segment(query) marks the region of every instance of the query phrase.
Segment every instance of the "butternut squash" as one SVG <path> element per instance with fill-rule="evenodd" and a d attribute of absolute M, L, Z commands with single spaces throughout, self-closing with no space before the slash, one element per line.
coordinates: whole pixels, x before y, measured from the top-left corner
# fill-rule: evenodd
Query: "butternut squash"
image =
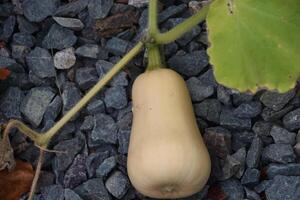
<path fill-rule="evenodd" d="M 206 183 L 209 177 L 211 168 L 211 163 L 209 155 L 197 125 L 190 96 L 185 83 L 181 76 L 171 69 L 155 69 L 157 70 L 148 71 L 139 76 L 134 82 L 132 91 L 133 109 L 133 121 L 128 154 L 127 168 L 129 177 L 134 187 L 140 192 L 145 195 L 153 198 L 166 199 L 180 198 L 189 196 L 201 190 Z"/>

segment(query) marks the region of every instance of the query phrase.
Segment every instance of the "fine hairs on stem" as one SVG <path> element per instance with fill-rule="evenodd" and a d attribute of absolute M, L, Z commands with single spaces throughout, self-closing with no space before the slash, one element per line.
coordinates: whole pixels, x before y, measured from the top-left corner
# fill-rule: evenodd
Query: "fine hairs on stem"
<path fill-rule="evenodd" d="M 9 140 L 8 135 L 12 128 L 17 128 L 19 131 L 33 140 L 36 146 L 40 147 L 40 154 L 36 171 L 29 197 L 28 200 L 32 199 L 41 169 L 45 151 L 52 152 L 46 148 L 51 140 L 67 122 L 87 104 L 107 83 L 137 55 L 143 50 L 144 46 L 146 46 L 148 53 L 148 66 L 147 70 L 151 70 L 156 68 L 163 67 L 164 62 L 160 50 L 160 45 L 169 43 L 174 41 L 190 30 L 195 26 L 205 19 L 208 11 L 208 5 L 206 5 L 197 13 L 172 29 L 165 33 L 160 33 L 157 23 L 157 14 L 158 0 L 151 0 L 149 3 L 149 21 L 148 34 L 145 41 L 140 41 L 94 86 L 83 98 L 48 131 L 45 133 L 39 133 L 33 130 L 18 120 L 10 120 L 6 126 L 3 134 L 3 138 L 1 142 L 2 146 L 0 146 L 0 164 L 3 162 L 5 150 L 9 144 Z"/>

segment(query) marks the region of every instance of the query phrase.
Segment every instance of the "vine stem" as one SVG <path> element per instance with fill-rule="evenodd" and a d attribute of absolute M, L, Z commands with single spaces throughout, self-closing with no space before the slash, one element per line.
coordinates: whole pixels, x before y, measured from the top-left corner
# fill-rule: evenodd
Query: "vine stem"
<path fill-rule="evenodd" d="M 44 150 L 40 149 L 40 152 L 38 161 L 35 173 L 34 178 L 32 182 L 32 183 L 29 195 L 28 200 L 32 200 L 36 189 L 37 184 L 41 171 L 44 158 L 45 152 Z"/>
<path fill-rule="evenodd" d="M 187 32 L 189 31 L 198 24 L 206 18 L 209 8 L 209 4 L 205 4 L 198 12 L 178 25 L 172 29 L 164 33 L 158 33 L 153 35 L 155 42 L 159 44 L 166 44 L 174 41 L 178 39 L 182 36 Z"/>
<path fill-rule="evenodd" d="M 144 45 L 143 42 L 138 42 L 135 47 L 128 52 L 107 74 L 94 86 L 93 87 L 81 100 L 70 110 L 50 129 L 45 133 L 41 139 L 43 140 L 41 145 L 39 146 L 47 146 L 50 141 L 67 122 L 86 105 L 103 87 L 121 70 L 125 65 L 129 63 L 131 59 L 135 57 L 142 49 Z"/>

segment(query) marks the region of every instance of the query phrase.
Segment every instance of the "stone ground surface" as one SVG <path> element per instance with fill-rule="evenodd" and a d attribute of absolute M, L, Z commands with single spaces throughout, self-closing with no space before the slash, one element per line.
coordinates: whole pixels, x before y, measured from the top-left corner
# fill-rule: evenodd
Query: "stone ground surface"
<path fill-rule="evenodd" d="M 0 104 L 1 124 L 12 118 L 22 120 L 37 130 L 46 131 L 84 95 L 134 44 L 142 34 L 147 22 L 147 11 L 144 0 L 27 0 L 0 0 L 0 68 L 6 67 L 12 72 L 9 78 L 0 82 L 1 97 Z M 218 200 L 222 199 L 239 200 L 245 199 L 254 200 L 264 199 L 273 200 L 300 200 L 300 132 L 300 100 L 297 88 L 284 94 L 267 91 L 261 91 L 254 95 L 240 93 L 217 84 L 213 76 L 212 69 L 208 62 L 206 50 L 208 44 L 205 24 L 201 24 L 180 39 L 164 47 L 167 62 L 170 67 L 180 73 L 185 79 L 191 94 L 200 128 L 210 152 L 213 164 L 211 177 L 203 191 L 187 199 L 195 200 L 204 199 Z M 131 86 L 136 77 L 145 70 L 146 63 L 145 54 L 141 53 L 82 111 L 69 123 L 63 129 L 50 145 L 52 149 L 66 151 L 66 154 L 47 153 L 35 200 L 68 200 L 149 199 L 136 192 L 131 185 L 126 173 L 126 157 L 132 119 L 131 106 Z M 159 16 L 160 27 L 164 32 L 191 15 L 195 3 L 188 0 L 162 0 L 164 10 Z M 36 164 L 38 151 L 29 140 L 23 137 L 18 131 L 10 136 L 17 158 Z"/>

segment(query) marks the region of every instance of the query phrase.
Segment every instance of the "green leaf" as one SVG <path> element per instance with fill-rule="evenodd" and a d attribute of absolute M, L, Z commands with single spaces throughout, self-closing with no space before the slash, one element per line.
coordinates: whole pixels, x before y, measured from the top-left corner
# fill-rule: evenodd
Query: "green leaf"
<path fill-rule="evenodd" d="M 211 4 L 207 19 L 210 46 L 208 52 L 210 58 L 210 62 L 214 67 L 214 71 L 217 81 L 222 84 L 229 87 L 235 88 L 241 91 L 250 91 L 254 92 L 261 88 L 274 89 L 284 92 L 294 87 L 296 82 L 300 75 L 300 0 L 216 0 Z"/>

